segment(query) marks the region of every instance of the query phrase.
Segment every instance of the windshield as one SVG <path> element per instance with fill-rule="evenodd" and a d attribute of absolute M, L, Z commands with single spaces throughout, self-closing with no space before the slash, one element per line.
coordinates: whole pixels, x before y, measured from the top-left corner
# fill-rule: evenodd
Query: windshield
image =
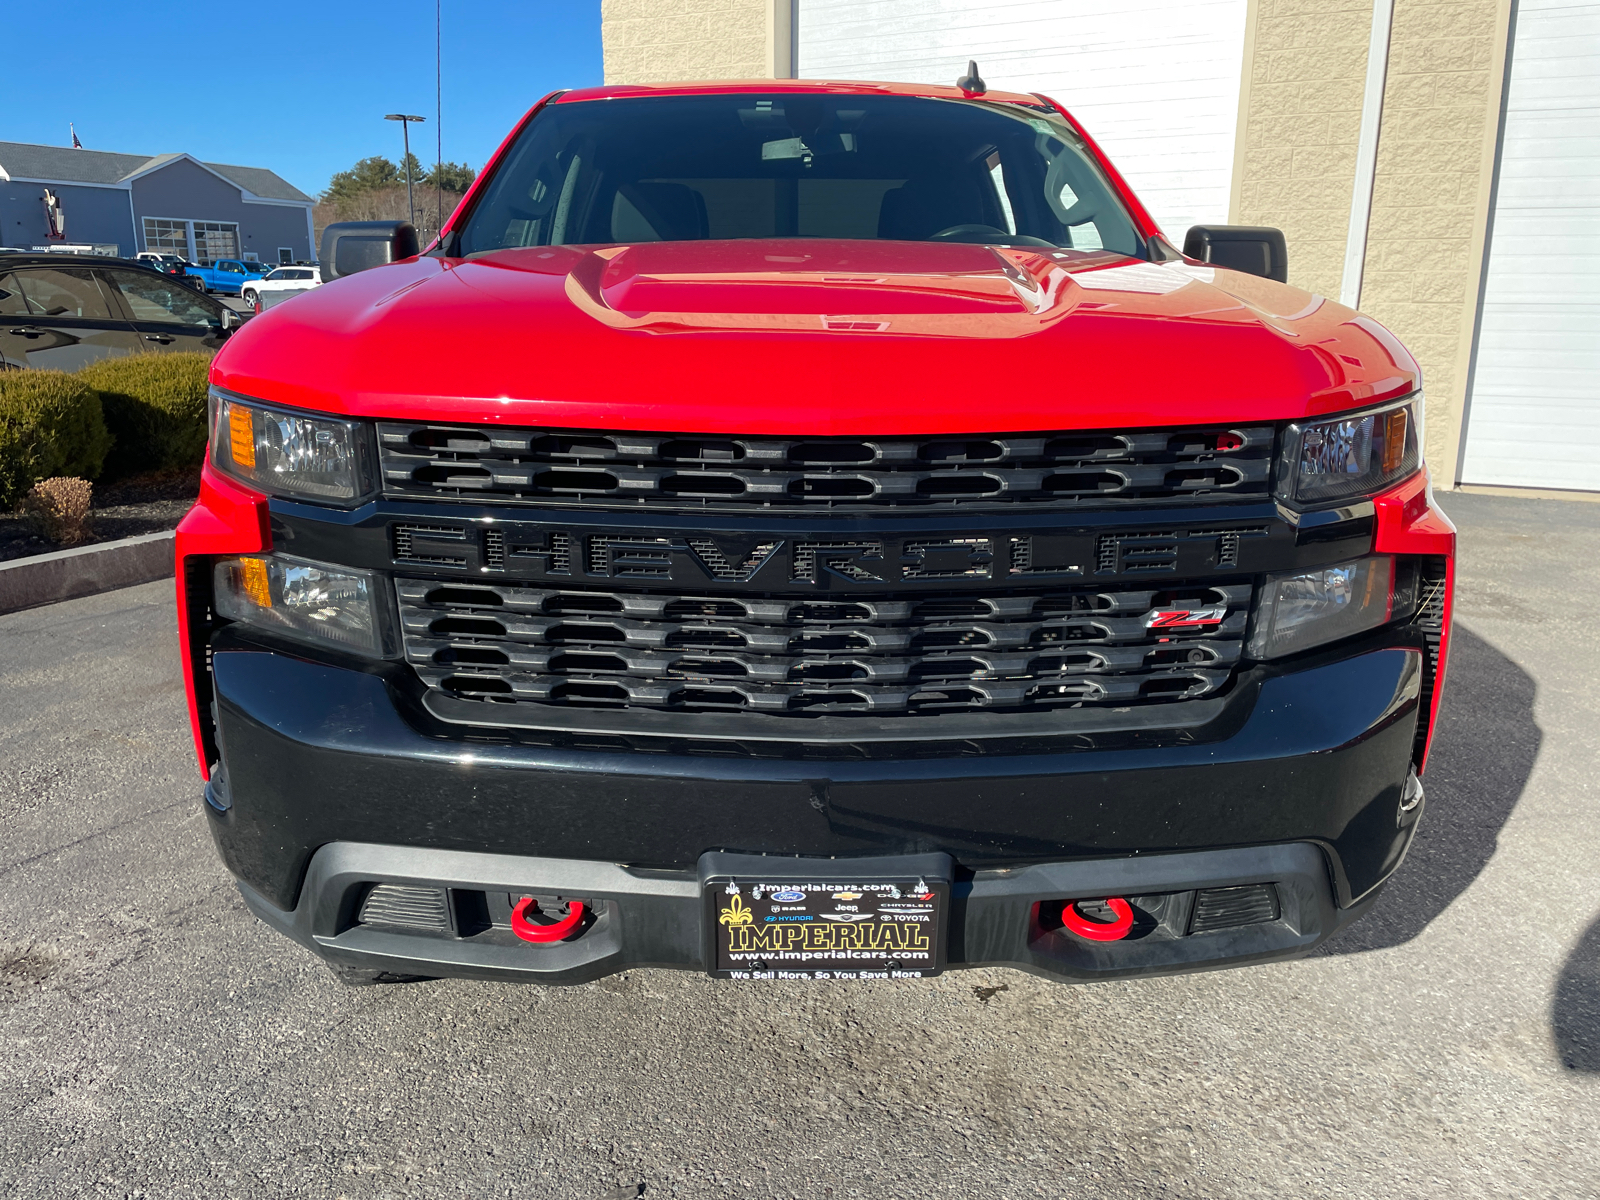
<path fill-rule="evenodd" d="M 1145 258 L 1141 237 L 1076 135 L 1060 118 L 1012 104 L 921 97 L 753 93 L 727 96 L 654 96 L 549 105 L 521 133 L 463 228 L 455 254 L 468 255 L 524 246 L 791 237 L 946 241 L 1120 252 Z"/>

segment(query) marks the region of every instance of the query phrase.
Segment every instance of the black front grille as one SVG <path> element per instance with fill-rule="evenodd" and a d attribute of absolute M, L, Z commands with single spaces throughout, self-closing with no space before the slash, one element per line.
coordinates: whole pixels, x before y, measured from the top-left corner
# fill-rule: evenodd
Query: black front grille
<path fill-rule="evenodd" d="M 1174 430 L 978 435 L 913 438 L 779 438 L 379 423 L 378 428 L 385 494 L 533 504 L 558 499 L 570 505 L 650 505 L 653 510 L 755 507 L 805 510 L 897 507 L 937 509 L 953 506 L 1024 504 L 1075 507 L 1265 496 L 1269 492 L 1274 436 L 1272 425 Z"/>
<path fill-rule="evenodd" d="M 798 738 L 806 717 L 934 715 L 955 712 L 1039 712 L 1079 706 L 1131 706 L 1197 699 L 1223 689 L 1238 663 L 1253 595 L 1249 582 L 1176 585 L 1164 590 L 1137 587 L 1022 590 L 1000 595 L 937 591 L 908 596 L 728 596 L 570 588 L 546 588 L 396 579 L 407 659 L 430 690 L 484 705 L 478 723 L 499 725 L 510 707 L 748 713 L 794 719 Z"/>

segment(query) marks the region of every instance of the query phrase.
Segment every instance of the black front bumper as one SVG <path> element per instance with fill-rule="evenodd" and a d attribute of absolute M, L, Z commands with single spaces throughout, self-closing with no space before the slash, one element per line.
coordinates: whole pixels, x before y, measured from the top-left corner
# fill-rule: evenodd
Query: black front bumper
<path fill-rule="evenodd" d="M 214 643 L 215 715 L 223 759 L 206 805 L 221 852 L 258 914 L 329 957 L 428 974 L 514 975 L 555 981 L 587 979 L 627 965 L 700 966 L 699 918 L 678 913 L 706 851 L 826 858 L 947 853 L 953 861 L 952 966 L 995 962 L 1072 977 L 1174 970 L 1300 954 L 1354 916 L 1401 861 L 1421 808 L 1407 791 L 1422 672 L 1422 640 L 1402 627 L 1288 666 L 1251 668 L 1199 723 L 1157 731 L 1136 708 L 1120 733 L 1112 716 L 1095 735 L 1041 739 L 1021 749 L 973 744 L 961 753 L 904 746 L 889 756 L 807 758 L 801 746 L 783 754 L 721 757 L 659 747 L 589 749 L 462 738 L 460 730 L 429 723 L 399 671 L 315 661 L 223 630 Z M 524 960 L 504 962 L 469 941 L 446 949 L 355 924 L 343 882 L 428 879 L 445 888 L 500 887 L 611 897 L 616 925 L 558 947 L 523 947 Z M 1193 891 L 1237 878 L 1301 896 L 1273 925 L 1155 943 L 1118 943 L 1110 965 L 1039 943 L 1036 905 L 1054 897 Z M 557 888 L 548 878 L 553 863 L 582 882 Z"/>
<path fill-rule="evenodd" d="M 768 857 L 706 854 L 695 872 L 646 872 L 603 863 L 341 842 L 324 846 L 314 855 L 296 908 L 286 912 L 243 884 L 246 903 L 267 923 L 331 962 L 390 973 L 561 984 L 581 983 L 636 966 L 704 970 L 710 958 L 702 885 L 711 874 L 771 874 L 786 862 Z M 1020 868 L 980 871 L 953 884 L 948 960 L 951 967 L 1007 966 L 1054 978 L 1082 981 L 1203 970 L 1297 957 L 1366 911 L 1374 896 L 1349 909 L 1334 904 L 1324 853 L 1308 842 L 1283 845 L 1120 859 L 1038 864 Z M 519 942 L 498 929 L 422 931 L 359 922 L 362 897 L 376 883 L 467 893 L 583 896 L 599 917 L 573 940 L 541 945 Z M 1141 911 L 1164 913 L 1124 942 L 1092 942 L 1073 936 L 1050 919 L 1064 897 L 1134 896 Z M 1190 933 L 1182 900 L 1202 889 L 1232 888 L 1267 881 L 1273 885 L 1277 902 L 1277 919 L 1229 929 Z M 929 855 L 868 859 L 874 876 L 922 872 Z"/>

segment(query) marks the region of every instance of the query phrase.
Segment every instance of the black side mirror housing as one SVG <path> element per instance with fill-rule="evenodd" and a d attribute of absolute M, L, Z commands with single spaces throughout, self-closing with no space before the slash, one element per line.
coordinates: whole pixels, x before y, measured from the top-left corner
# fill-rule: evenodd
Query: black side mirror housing
<path fill-rule="evenodd" d="M 324 229 L 320 246 L 321 268 L 325 282 L 370 268 L 417 255 L 420 250 L 415 227 L 409 221 L 361 221 L 330 224 Z"/>
<path fill-rule="evenodd" d="M 1285 236 L 1281 230 L 1269 227 L 1200 225 L 1189 228 L 1184 245 L 1184 256 L 1206 263 L 1287 283 L 1287 256 Z"/>

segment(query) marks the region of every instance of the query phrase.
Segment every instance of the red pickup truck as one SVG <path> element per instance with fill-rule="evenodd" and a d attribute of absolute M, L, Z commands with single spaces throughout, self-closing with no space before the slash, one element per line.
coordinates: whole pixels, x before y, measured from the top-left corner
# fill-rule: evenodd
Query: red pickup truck
<path fill-rule="evenodd" d="M 249 323 L 214 359 L 210 450 L 199 501 L 179 530 L 179 623 L 206 809 L 219 849 L 253 911 L 356 983 L 444 976 L 575 983 L 634 966 L 681 967 L 737 980 L 921 978 L 951 967 L 1004 965 L 1070 981 L 1207 969 L 1302 955 L 1370 908 L 1414 837 L 1448 645 L 1454 532 L 1428 491 L 1418 364 L 1376 320 L 1286 284 L 1283 235 L 1267 228 L 1196 227 L 1177 251 L 1076 120 L 1045 96 L 991 93 L 972 77 L 956 88 L 784 81 L 590 89 L 549 95 L 513 131 L 429 248 L 403 223 L 330 226 L 321 251 L 328 284 Z"/>

